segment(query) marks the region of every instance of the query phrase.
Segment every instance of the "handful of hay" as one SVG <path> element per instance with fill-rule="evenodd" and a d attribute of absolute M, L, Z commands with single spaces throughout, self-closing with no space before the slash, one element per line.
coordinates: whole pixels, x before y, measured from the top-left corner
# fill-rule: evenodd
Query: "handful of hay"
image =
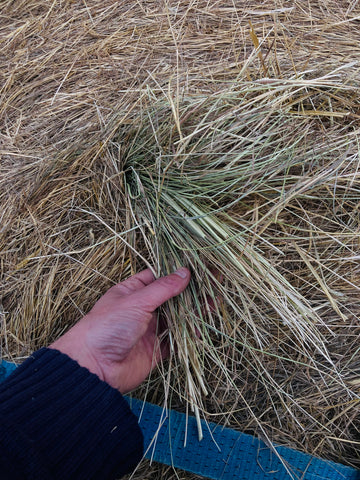
<path fill-rule="evenodd" d="M 340 4 L 328 1 L 325 18 L 320 15 L 324 2 L 314 2 L 309 11 L 296 1 L 291 8 L 268 1 L 260 11 L 256 4 L 215 6 L 205 2 L 126 7 L 122 2 L 91 2 L 47 8 L 46 2 L 4 3 L 2 22 L 7 35 L 0 48 L 9 74 L 3 85 L 2 116 L 2 170 L 0 174 L 2 306 L 1 323 L 4 353 L 21 357 L 54 339 L 86 312 L 107 287 L 148 265 L 156 275 L 166 274 L 183 264 L 193 271 L 190 288 L 163 308 L 172 349 L 170 360 L 145 388 L 148 399 L 168 402 L 180 408 L 189 404 L 198 418 L 205 417 L 320 456 L 359 467 L 358 428 L 360 374 L 358 357 L 359 313 L 359 90 L 355 51 L 339 62 L 337 51 L 323 59 L 324 39 L 333 35 L 333 44 L 345 50 L 343 34 L 353 23 L 334 17 Z M 39 48 L 37 28 L 50 43 Z M 192 61 L 194 50 L 201 52 L 201 64 Z M 349 4 L 345 18 L 357 17 Z M 324 20 L 334 25 L 331 35 Z M 237 36 L 242 53 L 234 47 Z M 291 46 L 289 28 L 294 32 Z M 316 37 L 313 43 L 303 40 Z"/>
<path fill-rule="evenodd" d="M 315 80 L 284 83 L 271 82 L 265 87 L 260 83 L 243 84 L 241 89 L 205 98 L 185 100 L 177 118 L 169 124 L 172 113 L 170 104 L 153 105 L 134 129 L 116 136 L 109 149 L 120 150 L 125 145 L 119 165 L 131 229 L 125 242 L 158 273 L 167 273 L 184 264 L 191 267 L 194 275 L 190 288 L 182 297 L 166 307 L 170 337 L 176 351 L 172 359 L 176 366 L 173 384 L 178 382 L 178 394 L 182 393 L 185 384 L 188 398 L 197 415 L 209 391 L 213 393 L 209 402 L 224 414 L 223 405 L 227 405 L 228 413 L 248 408 L 248 415 L 262 430 L 257 403 L 249 397 L 249 384 L 257 384 L 263 402 L 277 414 L 278 429 L 282 426 L 281 417 L 287 412 L 304 432 L 320 420 L 313 415 L 314 408 L 304 408 L 301 389 L 294 395 L 294 380 L 300 375 L 313 382 L 315 378 L 324 402 L 330 397 L 329 384 L 353 402 L 357 395 L 345 380 L 343 366 L 339 365 L 335 346 L 340 322 L 348 329 L 356 307 L 346 302 L 347 294 L 339 284 L 340 277 L 348 287 L 358 288 L 348 276 L 357 253 L 349 253 L 347 238 L 351 235 L 346 224 L 342 236 L 335 241 L 332 220 L 334 209 L 348 216 L 355 206 L 351 202 L 357 154 L 356 132 L 339 125 L 328 128 L 326 137 L 320 130 L 318 120 L 289 111 L 294 98 L 305 90 L 314 103 L 320 92 L 341 91 L 341 86 Z M 335 330 L 328 316 L 338 317 Z M 208 306 L 208 298 L 216 299 L 214 309 Z"/>

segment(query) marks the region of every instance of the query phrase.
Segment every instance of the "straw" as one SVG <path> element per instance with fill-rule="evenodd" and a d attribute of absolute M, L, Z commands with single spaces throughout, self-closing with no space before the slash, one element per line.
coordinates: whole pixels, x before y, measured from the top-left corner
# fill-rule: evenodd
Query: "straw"
<path fill-rule="evenodd" d="M 358 361 L 359 309 L 358 233 L 359 175 L 359 7 L 357 2 L 264 2 L 156 2 L 136 3 L 90 0 L 76 2 L 4 1 L 0 7 L 1 115 L 0 228 L 1 301 L 0 320 L 3 357 L 23 359 L 34 349 L 46 345 L 75 323 L 111 285 L 148 266 L 159 276 L 185 264 L 192 271 L 192 283 L 183 295 L 164 306 L 162 314 L 167 323 L 172 355 L 136 394 L 144 398 L 252 433 L 265 439 L 358 467 L 359 366 Z M 149 478 L 172 478 L 172 472 L 155 468 L 146 472 Z"/>

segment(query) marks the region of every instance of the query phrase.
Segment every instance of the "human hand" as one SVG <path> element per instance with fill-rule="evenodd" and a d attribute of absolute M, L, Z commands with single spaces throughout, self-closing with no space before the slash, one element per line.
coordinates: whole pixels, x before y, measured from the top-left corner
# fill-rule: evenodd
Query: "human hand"
<path fill-rule="evenodd" d="M 126 393 L 139 385 L 157 364 L 166 355 L 166 351 L 160 343 L 158 335 L 156 309 L 166 301 L 184 291 L 190 280 L 190 272 L 185 268 L 181 268 L 174 273 L 156 280 L 149 269 L 145 270 L 110 288 L 96 303 L 90 312 L 65 334 L 48 347 L 63 352 L 103 380 L 122 393 Z"/>

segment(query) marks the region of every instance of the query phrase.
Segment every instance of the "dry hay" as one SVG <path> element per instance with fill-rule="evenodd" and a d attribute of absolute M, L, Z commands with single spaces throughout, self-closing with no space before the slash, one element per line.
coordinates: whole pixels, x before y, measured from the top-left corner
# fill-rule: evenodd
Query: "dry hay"
<path fill-rule="evenodd" d="M 166 308 L 171 340 L 178 351 L 162 372 L 153 375 L 146 387 L 148 400 L 170 402 L 174 408 L 183 408 L 186 399 L 201 416 L 322 457 L 360 467 L 358 426 L 360 373 L 358 356 L 359 314 L 359 67 L 359 7 L 356 2 L 315 1 L 307 2 L 182 2 L 46 1 L 4 1 L 1 6 L 1 167 L 0 180 L 1 212 L 2 354 L 20 358 L 55 338 L 82 316 L 108 287 L 148 264 L 157 273 L 165 273 L 184 263 L 193 270 L 193 281 L 186 294 Z M 150 478 L 174 475 L 156 467 Z"/>

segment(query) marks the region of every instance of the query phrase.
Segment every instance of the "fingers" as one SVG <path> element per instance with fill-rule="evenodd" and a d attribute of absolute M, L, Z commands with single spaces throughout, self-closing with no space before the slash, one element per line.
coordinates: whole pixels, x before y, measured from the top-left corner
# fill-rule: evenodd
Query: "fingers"
<path fill-rule="evenodd" d="M 127 295 L 131 294 L 136 291 L 143 288 L 153 282 L 156 279 L 150 269 L 146 269 L 130 277 L 118 284 L 112 287 L 116 289 L 117 293 L 123 295 Z"/>
<path fill-rule="evenodd" d="M 136 274 L 123 282 L 124 283 L 131 279 L 136 279 L 143 283 L 144 285 L 148 285 L 149 284 L 155 280 L 155 278 L 151 270 L 148 268 Z"/>
<path fill-rule="evenodd" d="M 159 278 L 138 291 L 134 292 L 131 296 L 131 302 L 139 308 L 143 309 L 146 312 L 154 312 L 158 307 L 171 298 L 178 295 L 184 291 L 190 280 L 190 274 L 189 270 L 183 267 L 172 274 Z"/>

